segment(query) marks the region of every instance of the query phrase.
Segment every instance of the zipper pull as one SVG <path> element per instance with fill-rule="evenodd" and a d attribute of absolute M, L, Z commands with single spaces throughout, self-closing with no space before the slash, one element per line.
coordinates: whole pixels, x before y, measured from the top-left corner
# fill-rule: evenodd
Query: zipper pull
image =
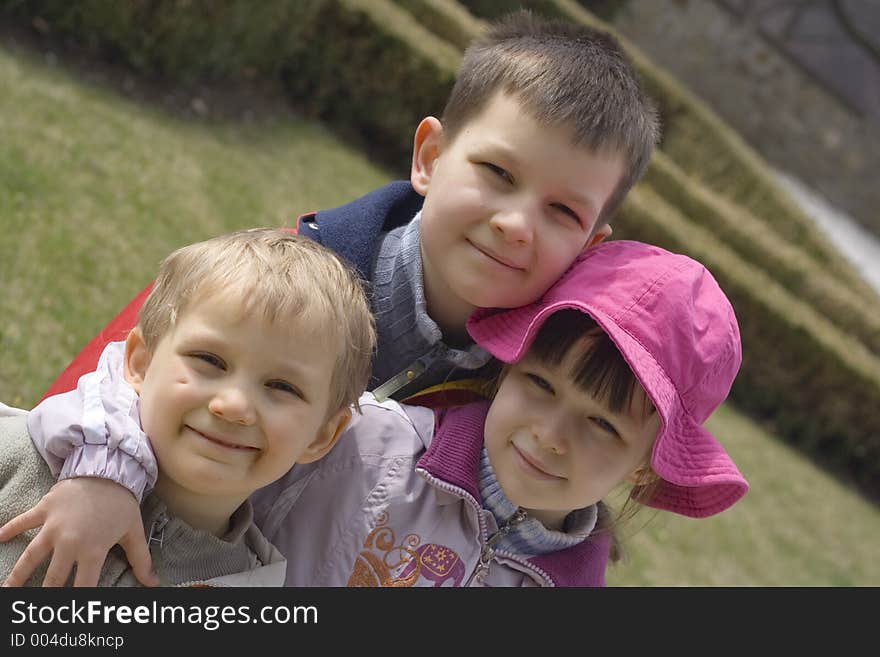
<path fill-rule="evenodd" d="M 434 360 L 440 349 L 440 345 L 435 345 L 430 351 L 416 360 L 403 370 L 396 374 L 373 390 L 372 392 L 377 402 L 381 403 L 387 400 L 395 393 L 423 374 L 427 369 L 429 363 Z"/>
<path fill-rule="evenodd" d="M 495 551 L 491 547 L 488 543 L 482 547 L 477 567 L 472 578 L 476 580 L 480 585 L 484 584 L 484 580 L 489 570 L 489 564 Z"/>
<path fill-rule="evenodd" d="M 519 506 L 515 513 L 505 524 L 506 531 L 526 520 L 527 516 L 527 512 Z"/>
<path fill-rule="evenodd" d="M 169 521 L 167 515 L 163 512 L 155 519 L 151 527 L 150 534 L 148 541 L 148 544 L 156 543 L 161 550 L 164 542 L 164 530 Z"/>
<path fill-rule="evenodd" d="M 489 565 L 495 553 L 494 546 L 502 537 L 509 533 L 512 528 L 524 521 L 527 517 L 526 511 L 519 507 L 515 514 L 508 519 L 486 542 L 481 549 L 480 558 L 476 569 L 472 578 L 481 584 L 489 570 Z"/>

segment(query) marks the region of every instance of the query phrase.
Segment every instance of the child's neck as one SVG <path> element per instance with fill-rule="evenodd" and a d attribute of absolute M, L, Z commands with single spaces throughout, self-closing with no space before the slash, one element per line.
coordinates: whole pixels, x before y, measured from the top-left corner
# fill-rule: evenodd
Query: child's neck
<path fill-rule="evenodd" d="M 466 320 L 470 313 L 468 313 L 462 321 L 455 320 L 448 322 L 434 320 L 440 328 L 443 336 L 443 342 L 448 346 L 457 349 L 463 349 L 473 342 L 464 327 Z M 433 313 L 429 311 L 429 316 L 434 319 Z"/>
<path fill-rule="evenodd" d="M 473 342 L 465 328 L 467 319 L 476 308 L 456 296 L 446 287 L 429 280 L 429 276 L 424 276 L 423 285 L 428 316 L 438 325 L 442 333 L 444 343 L 450 347 L 462 348 Z"/>
<path fill-rule="evenodd" d="M 247 499 L 237 496 L 199 495 L 182 487 L 175 482 L 159 474 L 154 491 L 166 506 L 171 514 L 194 528 L 208 532 L 218 537 L 223 537 L 228 533 L 230 525 L 230 519 L 234 512 Z"/>
<path fill-rule="evenodd" d="M 444 343 L 450 347 L 462 348 L 473 342 L 465 328 L 466 321 L 475 308 L 452 297 L 436 293 L 432 301 L 432 296 L 426 285 L 426 309 L 430 318 L 437 324 L 442 333 Z"/>

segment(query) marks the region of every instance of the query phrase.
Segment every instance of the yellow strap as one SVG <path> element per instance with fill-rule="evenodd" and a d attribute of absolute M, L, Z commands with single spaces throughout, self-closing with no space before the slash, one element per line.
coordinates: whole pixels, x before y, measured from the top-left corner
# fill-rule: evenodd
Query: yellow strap
<path fill-rule="evenodd" d="M 488 380 L 479 378 L 469 378 L 445 382 L 431 386 L 408 397 L 403 401 L 408 404 L 418 405 L 420 398 L 440 393 L 456 391 L 462 391 L 474 393 L 475 399 L 489 397 L 488 389 Z"/>

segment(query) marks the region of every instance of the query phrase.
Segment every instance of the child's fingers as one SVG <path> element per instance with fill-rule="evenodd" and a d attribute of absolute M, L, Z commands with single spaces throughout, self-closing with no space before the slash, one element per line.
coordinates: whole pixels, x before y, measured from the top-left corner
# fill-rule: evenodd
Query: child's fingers
<path fill-rule="evenodd" d="M 28 530 L 43 525 L 44 517 L 39 505 L 17 516 L 9 521 L 0 528 L 0 542 L 6 541 Z"/>
<path fill-rule="evenodd" d="M 12 569 L 3 584 L 4 587 L 14 587 L 23 586 L 28 579 L 37 567 L 46 560 L 52 551 L 51 547 L 40 540 L 40 534 L 25 549 Z"/>
<path fill-rule="evenodd" d="M 77 560 L 76 573 L 73 585 L 75 587 L 93 587 L 97 586 L 100 574 L 106 555 L 93 559 L 89 560 L 83 559 Z"/>
<path fill-rule="evenodd" d="M 65 554 L 56 550 L 53 554 L 50 564 L 42 584 L 43 587 L 59 587 L 64 586 L 70 574 L 74 564 L 73 559 Z"/>
<path fill-rule="evenodd" d="M 145 586 L 159 586 L 160 582 L 158 577 L 152 568 L 152 559 L 144 536 L 142 527 L 138 526 L 127 533 L 119 543 L 123 549 L 137 579 Z"/>

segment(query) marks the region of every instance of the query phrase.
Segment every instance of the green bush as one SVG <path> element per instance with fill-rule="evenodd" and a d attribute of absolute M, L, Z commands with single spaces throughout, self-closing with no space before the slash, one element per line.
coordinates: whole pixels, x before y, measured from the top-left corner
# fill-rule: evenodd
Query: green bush
<path fill-rule="evenodd" d="M 767 230 L 764 222 L 746 209 L 727 200 L 712 192 L 693 178 L 689 178 L 664 152 L 657 152 L 654 157 L 643 181 L 694 222 L 709 230 L 722 242 L 752 264 L 773 273 L 773 279 L 796 297 L 813 305 L 817 311 L 834 321 L 837 326 L 858 339 L 876 354 L 880 355 L 880 315 L 865 304 L 864 299 L 835 278 L 828 276 L 819 262 L 805 252 L 779 237 L 775 232 Z"/>
<path fill-rule="evenodd" d="M 310 114 L 330 123 L 344 134 L 356 137 L 375 156 L 396 169 L 400 175 L 408 170 L 415 127 L 424 116 L 439 113 L 453 84 L 460 57 L 459 51 L 418 24 L 412 15 L 389 1 L 326 0 L 317 11 L 309 28 L 302 36 L 283 69 L 283 79 L 293 101 Z"/>
<path fill-rule="evenodd" d="M 50 30 L 74 36 L 79 42 L 106 59 L 122 62 L 141 72 L 184 83 L 207 77 L 221 78 L 246 74 L 276 75 L 284 60 L 284 55 L 294 47 L 323 0 L 278 0 L 255 3 L 248 0 L 132 0 L 125 2 L 110 0 L 79 0 L 75 2 L 59 2 L 55 0 L 6 0 L 0 3 L 0 9 L 9 14 L 39 19 Z"/>
<path fill-rule="evenodd" d="M 475 36 L 485 27 L 485 23 L 466 10 L 462 5 L 454 0 L 395 0 L 396 3 L 409 12 L 424 26 L 437 36 L 447 41 L 463 51 Z"/>

